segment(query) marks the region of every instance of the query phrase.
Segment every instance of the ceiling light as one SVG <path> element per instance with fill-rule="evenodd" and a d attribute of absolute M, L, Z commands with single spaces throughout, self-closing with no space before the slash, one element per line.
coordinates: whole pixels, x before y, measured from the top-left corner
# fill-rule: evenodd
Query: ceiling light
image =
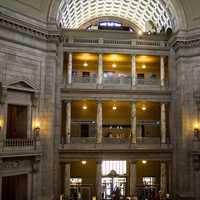
<path fill-rule="evenodd" d="M 142 69 L 146 69 L 146 65 L 144 63 L 142 66 Z"/>
<path fill-rule="evenodd" d="M 87 105 L 85 105 L 81 108 L 83 108 L 83 110 L 87 110 L 88 106 L 87 108 Z"/>
<path fill-rule="evenodd" d="M 87 160 L 86 162 L 85 160 L 81 162 L 84 166 L 85 165 L 87 164 Z"/>
<path fill-rule="evenodd" d="M 142 110 L 145 111 L 147 110 L 145 109 L 147 109 L 145 105 L 143 107 L 142 105 Z"/>
<path fill-rule="evenodd" d="M 142 36 L 143 35 L 143 31 L 139 30 L 138 33 L 139 36 Z"/>
<path fill-rule="evenodd" d="M 112 67 L 115 68 L 118 66 L 116 64 L 112 64 Z"/>
<path fill-rule="evenodd" d="M 83 66 L 86 67 L 88 66 L 88 63 L 86 62 L 84 62 Z"/>
<path fill-rule="evenodd" d="M 142 164 L 147 164 L 147 162 L 148 161 L 144 160 L 143 159 Z"/>
<path fill-rule="evenodd" d="M 115 105 L 111 108 L 114 110 L 117 110 L 117 107 Z"/>

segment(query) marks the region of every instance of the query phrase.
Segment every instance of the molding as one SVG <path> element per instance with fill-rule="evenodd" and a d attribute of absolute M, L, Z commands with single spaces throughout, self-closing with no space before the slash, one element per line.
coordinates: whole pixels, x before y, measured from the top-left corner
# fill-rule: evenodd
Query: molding
<path fill-rule="evenodd" d="M 16 19 L 12 17 L 10 17 L 2 13 L 0 13 L 0 27 L 1 27 L 12 30 L 14 32 L 18 32 L 26 35 L 32 38 L 36 38 L 36 39 L 45 41 L 50 42 L 58 42 L 63 40 L 62 33 L 61 31 L 50 31 L 40 28 L 37 27 Z"/>
<path fill-rule="evenodd" d="M 194 30 L 187 31 L 181 30 L 179 31 L 173 35 L 169 41 L 169 46 L 173 48 L 176 52 L 177 51 L 180 49 L 184 49 L 199 48 L 200 46 L 200 29 L 196 29 Z"/>

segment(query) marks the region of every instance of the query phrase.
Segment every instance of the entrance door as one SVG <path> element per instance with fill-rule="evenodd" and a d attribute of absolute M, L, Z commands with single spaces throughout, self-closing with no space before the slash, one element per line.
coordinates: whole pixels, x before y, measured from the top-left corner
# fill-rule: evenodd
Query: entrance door
<path fill-rule="evenodd" d="M 85 125 L 81 125 L 81 137 L 89 137 L 89 125 L 87 124 L 83 124 Z"/>
<path fill-rule="evenodd" d="M 126 185 L 126 177 L 106 177 L 102 178 L 103 195 L 103 199 L 111 199 L 112 197 L 112 193 L 117 189 L 115 188 L 119 188 L 120 192 L 120 196 L 123 197 L 125 197 Z"/>

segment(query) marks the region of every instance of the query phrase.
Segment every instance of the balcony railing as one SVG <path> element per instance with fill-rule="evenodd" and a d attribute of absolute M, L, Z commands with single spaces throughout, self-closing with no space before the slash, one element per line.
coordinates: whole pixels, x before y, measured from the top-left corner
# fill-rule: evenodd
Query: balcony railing
<path fill-rule="evenodd" d="M 0 141 L 0 152 L 10 153 L 11 152 L 30 152 L 39 150 L 40 143 L 39 140 L 33 139 L 5 139 Z"/>
<path fill-rule="evenodd" d="M 74 76 L 76 75 L 72 76 L 72 82 L 75 83 L 96 83 L 96 77 L 88 76 Z"/>
<path fill-rule="evenodd" d="M 103 80 L 103 82 L 105 85 L 110 84 L 125 85 L 131 85 L 131 77 L 104 77 Z"/>
<path fill-rule="evenodd" d="M 145 79 L 137 78 L 137 84 L 140 85 L 160 85 L 161 84 L 161 80 L 159 79 Z"/>
<path fill-rule="evenodd" d="M 118 87 L 119 86 L 129 86 L 131 87 L 132 80 L 130 76 L 126 77 L 118 77 L 112 76 L 114 77 L 104 77 L 103 80 L 103 84 L 104 86 L 108 86 L 110 85 Z M 92 84 L 94 85 L 97 84 L 97 78 L 92 76 L 81 76 L 73 75 L 72 78 L 72 83 L 77 84 L 86 84 L 89 88 L 91 83 Z M 151 86 L 160 87 L 161 85 L 161 80 L 159 79 L 149 79 L 137 78 L 136 81 L 136 87 L 139 86 Z M 165 87 L 168 87 L 168 82 L 166 79 L 165 83 Z"/>

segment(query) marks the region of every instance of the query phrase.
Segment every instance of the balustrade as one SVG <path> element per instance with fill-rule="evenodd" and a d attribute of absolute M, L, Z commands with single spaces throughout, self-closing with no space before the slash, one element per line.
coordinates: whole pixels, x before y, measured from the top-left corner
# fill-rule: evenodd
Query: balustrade
<path fill-rule="evenodd" d="M 6 140 L 1 140 L 0 143 L 0 151 L 3 152 L 8 152 L 25 151 L 34 151 L 38 150 L 39 146 L 39 140 L 33 139 L 4 139 Z"/>

